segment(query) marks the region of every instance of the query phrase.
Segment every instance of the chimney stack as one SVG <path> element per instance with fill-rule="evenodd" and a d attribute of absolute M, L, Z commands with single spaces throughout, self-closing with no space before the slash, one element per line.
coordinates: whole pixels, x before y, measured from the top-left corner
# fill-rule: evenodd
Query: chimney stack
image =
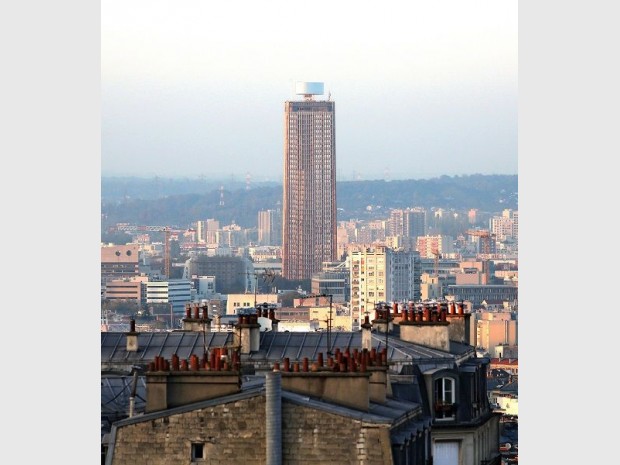
<path fill-rule="evenodd" d="M 272 327 L 272 332 L 278 332 L 278 325 L 280 320 L 278 320 L 275 316 L 275 308 L 271 307 L 268 312 L 268 317 L 271 321 Z"/>
<path fill-rule="evenodd" d="M 448 311 L 445 319 L 450 323 L 449 330 L 449 339 L 467 344 L 471 344 L 470 331 L 471 333 L 471 313 L 464 313 L 464 306 L 463 302 L 457 303 L 453 301 L 448 303 L 448 309 L 452 308 L 452 312 Z"/>
<path fill-rule="evenodd" d="M 238 315 L 238 323 L 236 324 L 235 341 L 235 345 L 241 347 L 241 355 L 247 355 L 260 349 L 260 325 L 258 322 L 258 318 L 257 314 L 249 314 L 247 315 Z"/>
<path fill-rule="evenodd" d="M 284 368 L 281 373 L 283 389 L 301 394 L 318 398 L 340 405 L 364 411 L 369 411 L 370 390 L 369 381 L 372 373 L 361 371 L 351 359 L 346 359 L 341 352 L 341 363 L 335 363 L 330 367 L 320 368 L 316 362 L 312 364 L 313 369 L 304 372 L 305 364 L 299 370 L 299 362 L 293 362 L 292 370 L 288 359 L 284 359 Z"/>
<path fill-rule="evenodd" d="M 376 316 L 375 320 L 371 323 L 376 327 L 378 332 L 384 333 L 387 331 L 389 332 L 393 330 L 393 318 L 390 314 L 390 309 L 389 305 L 385 304 L 377 304 L 377 307 L 375 308 Z"/>
<path fill-rule="evenodd" d="M 208 316 L 208 305 L 204 304 L 202 307 L 202 316 L 200 312 L 201 308 L 199 303 L 195 303 L 193 307 L 193 317 L 192 314 L 192 303 L 187 303 L 185 307 L 186 312 L 185 317 L 182 321 L 183 325 L 183 330 L 190 331 L 200 331 L 211 332 L 211 320 Z"/>
<path fill-rule="evenodd" d="M 449 352 L 450 346 L 449 322 L 445 319 L 450 316 L 440 310 L 441 306 L 432 310 L 428 304 L 423 304 L 421 310 L 417 311 L 413 308 L 407 320 L 403 319 L 400 323 L 400 336 L 402 340 L 413 343 Z"/>
<path fill-rule="evenodd" d="M 138 337 L 139 333 L 137 331 L 136 333 L 135 319 L 131 318 L 130 323 L 130 331 L 126 335 L 126 350 L 129 352 L 138 352 Z"/>
<path fill-rule="evenodd" d="M 239 370 L 227 363 L 201 366 L 196 355 L 192 355 L 189 359 L 179 359 L 177 355 L 173 353 L 171 363 L 158 355 L 150 364 L 146 376 L 146 413 L 167 409 L 222 396 L 233 394 L 240 391 L 241 382 Z M 226 348 L 214 348 L 212 352 L 219 356 Z M 236 359 L 234 352 L 232 359 Z"/>
<path fill-rule="evenodd" d="M 362 350 L 365 349 L 370 351 L 372 347 L 372 325 L 369 320 L 369 316 L 365 315 L 364 323 L 361 325 L 362 331 Z"/>
<path fill-rule="evenodd" d="M 281 394 L 281 374 L 279 370 L 279 366 L 274 366 L 273 371 L 266 374 L 265 388 L 266 406 L 266 465 L 282 465 L 282 435 Z"/>

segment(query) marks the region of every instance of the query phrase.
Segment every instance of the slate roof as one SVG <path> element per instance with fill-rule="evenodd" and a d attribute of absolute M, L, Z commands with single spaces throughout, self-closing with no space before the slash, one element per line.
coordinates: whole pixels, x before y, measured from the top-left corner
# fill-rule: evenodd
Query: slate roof
<path fill-rule="evenodd" d="M 403 399 L 392 399 L 388 398 L 385 404 L 370 402 L 368 411 L 358 410 L 331 402 L 296 393 L 282 389 L 281 394 L 283 399 L 288 400 L 297 404 L 356 419 L 372 422 L 390 424 L 416 411 L 422 412 L 420 404 Z M 264 395 L 265 389 L 265 378 L 261 376 L 242 377 L 243 382 L 239 393 L 219 397 L 147 414 L 143 414 L 145 405 L 144 398 L 136 410 L 137 416 L 121 420 L 115 423 L 121 425 L 135 423 L 212 406 L 249 398 L 258 395 Z M 127 396 L 124 406 L 120 400 L 121 395 L 125 390 L 126 382 L 131 382 L 131 376 L 119 377 L 113 383 L 106 383 L 105 389 L 102 381 L 102 404 L 103 402 L 104 390 L 119 399 L 114 405 L 120 406 L 120 411 L 126 411 L 129 401 Z M 145 376 L 139 376 L 139 385 L 145 388 Z M 125 382 L 119 380 L 123 377 Z"/>
<path fill-rule="evenodd" d="M 514 381 L 506 384 L 499 389 L 502 394 L 514 394 L 518 393 L 518 380 Z"/>
<path fill-rule="evenodd" d="M 101 376 L 101 414 L 113 417 L 117 416 L 121 412 L 128 412 L 129 401 L 131 393 L 133 378 L 132 376 Z M 136 386 L 136 395 L 134 401 L 134 408 L 136 412 L 143 411 L 146 403 L 146 382 L 144 376 L 138 376 Z"/>
<path fill-rule="evenodd" d="M 204 350 L 233 344 L 234 332 L 213 332 L 209 333 L 186 331 L 138 333 L 138 352 L 130 352 L 126 351 L 126 334 L 118 332 L 101 332 L 101 360 L 102 366 L 122 365 L 127 367 L 133 364 L 145 366 L 159 355 L 169 360 L 174 353 L 181 359 L 187 359 L 193 354 L 202 357 Z M 260 334 L 260 349 L 243 360 L 271 362 L 279 361 L 287 357 L 292 361 L 301 361 L 305 356 L 310 360 L 316 360 L 319 352 L 327 355 L 328 337 L 327 332 L 275 332 L 267 331 Z M 410 363 L 414 361 L 419 363 L 444 361 L 453 362 L 459 355 L 472 350 L 471 346 L 458 343 L 451 343 L 451 353 L 403 341 L 390 335 L 387 342 L 389 360 L 393 362 Z M 359 332 L 332 332 L 329 337 L 332 350 L 338 347 L 342 350 L 361 348 L 363 335 Z M 380 352 L 386 346 L 384 334 L 372 332 L 372 346 Z"/>

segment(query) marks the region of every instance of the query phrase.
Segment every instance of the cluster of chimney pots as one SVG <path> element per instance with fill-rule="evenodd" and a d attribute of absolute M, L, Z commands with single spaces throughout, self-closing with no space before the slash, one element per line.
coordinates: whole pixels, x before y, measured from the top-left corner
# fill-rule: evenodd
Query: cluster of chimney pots
<path fill-rule="evenodd" d="M 317 372 L 321 371 L 342 372 L 366 372 L 368 367 L 378 366 L 387 366 L 387 351 L 385 348 L 379 352 L 374 348 L 370 350 L 366 349 L 359 350 L 356 348 L 351 351 L 348 347 L 343 350 L 336 348 L 333 355 L 328 356 L 326 362 L 322 352 L 317 354 L 317 360 L 311 363 L 308 357 L 304 357 L 301 362 L 295 361 L 291 363 L 288 357 L 284 358 L 282 362 L 275 362 L 273 366 L 273 371 L 290 372 Z"/>
<path fill-rule="evenodd" d="M 386 304 L 376 306 L 375 311 L 375 320 L 385 320 L 389 317 L 401 318 L 401 322 L 413 322 L 417 323 L 434 322 L 447 322 L 447 315 L 464 315 L 464 307 L 462 302 L 457 304 L 455 301 L 430 304 L 425 303 L 419 304 L 411 302 L 399 304 L 395 302 L 392 308 Z M 394 312 L 389 311 L 393 308 Z"/>
<path fill-rule="evenodd" d="M 149 363 L 148 372 L 165 371 L 240 371 L 240 358 L 238 350 L 227 347 L 215 347 L 211 351 L 209 356 L 206 352 L 200 359 L 196 354 L 192 354 L 188 359 L 180 359 L 177 354 L 173 354 L 170 361 L 160 356 L 155 356 L 154 361 Z"/>
<path fill-rule="evenodd" d="M 301 362 L 295 361 L 291 364 L 289 357 L 283 359 L 282 364 L 275 362 L 272 369 L 285 372 L 315 372 L 322 371 L 345 372 L 365 372 L 368 366 L 387 366 L 387 352 L 385 348 L 379 353 L 375 348 L 359 350 L 355 348 L 352 353 L 348 347 L 343 351 L 339 348 L 335 349 L 333 356 L 328 356 L 326 363 L 323 354 L 319 353 L 316 360 L 310 364 L 308 357 L 304 357 Z M 240 371 L 240 357 L 238 349 L 234 349 L 227 347 L 218 347 L 211 350 L 210 356 L 205 353 L 201 359 L 193 353 L 188 359 L 181 359 L 174 353 L 169 361 L 158 355 L 148 366 L 148 371 Z M 444 302 L 433 304 L 417 304 L 411 301 L 403 304 L 394 303 L 392 308 L 386 304 L 378 304 L 375 309 L 375 320 L 385 320 L 389 317 L 401 318 L 401 322 L 429 323 L 447 321 L 447 315 L 464 315 L 463 303 L 449 302 Z M 258 324 L 258 318 L 263 317 L 275 320 L 275 309 L 264 304 L 257 306 L 256 313 L 238 315 L 238 324 Z M 193 319 L 201 319 L 200 311 L 202 308 L 202 319 L 209 319 L 207 306 L 194 305 L 193 310 Z M 188 304 L 186 308 L 186 319 L 192 319 L 192 307 Z M 135 332 L 135 322 L 132 318 L 130 332 Z M 369 318 L 366 314 L 365 324 L 369 324 Z"/>

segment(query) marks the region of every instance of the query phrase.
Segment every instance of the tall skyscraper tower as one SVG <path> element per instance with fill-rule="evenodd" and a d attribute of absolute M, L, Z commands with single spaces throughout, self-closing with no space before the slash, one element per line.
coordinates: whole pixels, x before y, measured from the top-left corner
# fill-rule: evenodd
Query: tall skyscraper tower
<path fill-rule="evenodd" d="M 329 99 L 321 101 L 314 100 L 314 95 L 323 95 L 323 82 L 297 82 L 295 94 L 303 96 L 303 101 L 285 101 L 284 142 L 283 209 L 283 260 L 282 264 L 283 276 L 288 279 L 310 279 L 313 273 L 321 271 L 323 262 L 335 261 L 337 253 L 335 135 L 335 103 Z"/>

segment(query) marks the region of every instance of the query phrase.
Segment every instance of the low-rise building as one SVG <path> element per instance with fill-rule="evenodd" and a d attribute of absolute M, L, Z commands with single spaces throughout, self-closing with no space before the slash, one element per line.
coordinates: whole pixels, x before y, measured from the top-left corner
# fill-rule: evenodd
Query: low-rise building
<path fill-rule="evenodd" d="M 146 289 L 146 304 L 160 304 L 162 303 L 170 305 L 170 312 L 175 313 L 182 313 L 187 303 L 192 302 L 192 286 L 191 281 L 182 279 L 176 279 L 164 281 L 148 281 L 145 283 Z"/>

